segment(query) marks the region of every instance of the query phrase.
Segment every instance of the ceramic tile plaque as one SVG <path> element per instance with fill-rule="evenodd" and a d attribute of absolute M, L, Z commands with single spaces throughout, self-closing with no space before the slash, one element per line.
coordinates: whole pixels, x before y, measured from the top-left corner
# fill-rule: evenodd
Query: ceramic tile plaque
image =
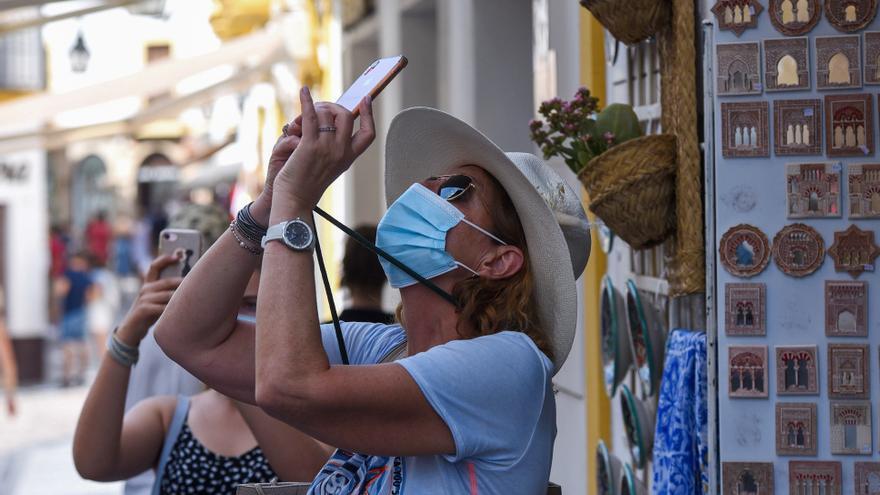
<path fill-rule="evenodd" d="M 880 163 L 875 164 L 852 164 L 847 167 L 848 173 L 849 218 L 880 218 Z"/>
<path fill-rule="evenodd" d="M 717 94 L 722 95 L 737 95 L 760 94 L 762 90 L 761 79 L 759 45 L 756 41 L 747 43 L 737 43 L 717 44 L 716 49 L 718 63 Z"/>
<path fill-rule="evenodd" d="M 873 272 L 875 268 L 875 261 L 880 252 L 880 248 L 874 243 L 874 230 L 863 230 L 852 224 L 846 231 L 834 233 L 834 242 L 827 252 L 835 262 L 835 270 L 839 272 L 847 272 L 855 278 L 865 271 Z"/>
<path fill-rule="evenodd" d="M 840 31 L 849 33 L 856 32 L 866 27 L 874 18 L 877 12 L 877 0 L 825 0 L 825 14 L 830 24 Z"/>
<path fill-rule="evenodd" d="M 767 382 L 768 376 L 767 346 L 730 346 L 728 360 L 728 380 L 729 396 L 733 398 L 768 398 Z"/>
<path fill-rule="evenodd" d="M 719 250 L 721 262 L 727 271 L 736 276 L 746 278 L 757 275 L 765 269 L 769 261 L 771 251 L 769 241 L 764 233 L 755 227 L 747 224 L 741 224 L 729 229 L 721 238 Z"/>
<path fill-rule="evenodd" d="M 722 462 L 723 487 L 722 495 L 772 495 L 774 492 L 773 463 L 744 462 Z"/>
<path fill-rule="evenodd" d="M 753 102 L 745 102 L 721 103 L 722 119 L 722 153 L 725 158 L 746 157 L 769 157 L 769 103 L 765 101 L 755 101 Z"/>
<path fill-rule="evenodd" d="M 832 461 L 789 461 L 789 495 L 842 495 L 842 466 L 840 462 Z"/>
<path fill-rule="evenodd" d="M 817 346 L 779 346 L 775 347 L 776 357 L 776 395 L 818 395 L 818 363 L 817 359 L 818 353 Z"/>
<path fill-rule="evenodd" d="M 797 223 L 784 227 L 774 238 L 772 249 L 774 262 L 785 274 L 796 277 L 803 277 L 811 274 L 817 270 L 823 263 L 825 256 L 824 242 L 820 234 L 813 228 L 804 224 Z"/>
<path fill-rule="evenodd" d="M 827 365 L 828 373 L 828 394 L 830 398 L 841 399 L 869 399 L 870 384 L 869 365 L 869 350 L 868 345 L 856 344 L 829 344 Z"/>
<path fill-rule="evenodd" d="M 765 322 L 766 285 L 757 283 L 727 283 L 725 287 L 725 304 L 726 310 L 725 323 L 725 331 L 728 336 L 766 335 Z"/>
<path fill-rule="evenodd" d="M 880 84 L 880 32 L 865 32 L 864 37 L 866 58 L 865 63 L 864 80 L 865 84 L 875 85 Z"/>
<path fill-rule="evenodd" d="M 827 336 L 842 337 L 868 337 L 868 324 L 867 320 L 868 300 L 867 296 L 868 286 L 867 282 L 851 281 L 837 281 L 825 280 L 825 331 Z"/>
<path fill-rule="evenodd" d="M 827 157 L 838 157 L 865 156 L 874 154 L 873 98 L 871 94 L 844 94 L 825 96 L 825 124 Z"/>
<path fill-rule="evenodd" d="M 738 37 L 747 29 L 756 27 L 760 13 L 763 11 L 763 7 L 758 0 L 718 0 L 713 7 L 712 10 L 716 17 L 719 29 L 733 31 Z"/>
<path fill-rule="evenodd" d="M 810 79 L 808 50 L 809 42 L 807 37 L 793 38 L 771 39 L 763 41 L 764 56 L 765 90 L 770 91 L 783 91 L 802 90 L 810 88 Z"/>
<path fill-rule="evenodd" d="M 842 36 L 820 37 L 815 38 L 817 85 L 817 89 L 861 88 L 861 71 L 860 36 Z"/>
<path fill-rule="evenodd" d="M 797 36 L 805 34 L 812 30 L 821 16 L 821 5 L 819 0 L 770 0 L 768 9 L 771 21 L 776 30 L 785 35 L 790 36 Z"/>
<path fill-rule="evenodd" d="M 801 164 L 787 164 L 787 197 L 788 219 L 806 218 L 841 217 L 841 194 L 840 165 L 833 163 L 801 163 Z"/>
<path fill-rule="evenodd" d="M 807 99 L 803 100 L 774 100 L 774 150 L 777 155 L 820 155 L 822 150 L 821 146 L 823 130 L 821 116 L 822 100 L 814 99 Z"/>
<path fill-rule="evenodd" d="M 797 456 L 815 456 L 817 451 L 817 405 L 813 403 L 777 403 L 775 408 L 776 414 L 776 455 Z"/>
<path fill-rule="evenodd" d="M 854 493 L 861 495 L 880 495 L 880 462 L 856 462 L 854 468 L 854 482 L 855 486 Z"/>
<path fill-rule="evenodd" d="M 838 455 L 842 454 L 849 455 L 872 455 L 872 433 L 871 403 L 867 401 L 843 401 L 841 402 L 831 402 L 830 408 L 831 426 L 831 453 Z"/>

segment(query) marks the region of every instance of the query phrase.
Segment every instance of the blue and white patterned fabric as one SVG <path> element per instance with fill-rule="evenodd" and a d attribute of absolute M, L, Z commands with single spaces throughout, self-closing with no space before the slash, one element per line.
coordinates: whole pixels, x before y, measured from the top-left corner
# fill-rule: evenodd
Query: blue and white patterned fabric
<path fill-rule="evenodd" d="M 709 493 L 708 466 L 707 352 L 706 333 L 677 329 L 668 337 L 664 370 L 661 383 L 653 455 L 653 476 L 652 495 L 700 495 Z"/>

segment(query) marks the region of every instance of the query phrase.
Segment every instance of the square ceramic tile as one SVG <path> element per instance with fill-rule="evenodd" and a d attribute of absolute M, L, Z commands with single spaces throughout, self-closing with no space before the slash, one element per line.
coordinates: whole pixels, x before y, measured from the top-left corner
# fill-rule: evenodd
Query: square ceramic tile
<path fill-rule="evenodd" d="M 768 398 L 768 373 L 767 346 L 730 346 L 728 358 L 728 390 L 730 398 Z"/>
<path fill-rule="evenodd" d="M 830 406 L 831 428 L 831 453 L 837 455 L 843 454 L 848 455 L 872 455 L 872 426 L 871 403 L 867 401 L 846 401 L 844 402 L 831 402 Z"/>
<path fill-rule="evenodd" d="M 808 218 L 841 217 L 841 169 L 838 163 L 807 163 L 787 164 L 786 169 L 786 187 L 788 218 L 793 219 Z"/>
<path fill-rule="evenodd" d="M 805 346 L 779 346 L 775 347 L 776 357 L 776 395 L 818 395 L 819 391 L 818 376 L 818 347 L 813 345 Z"/>
<path fill-rule="evenodd" d="M 828 397 L 835 399 L 866 399 L 870 398 L 869 347 L 865 344 L 828 344 L 828 357 L 827 361 L 828 377 Z"/>
<path fill-rule="evenodd" d="M 722 495 L 772 495 L 774 491 L 773 463 L 745 462 L 722 462 L 722 468 L 723 486 Z"/>
<path fill-rule="evenodd" d="M 808 99 L 804 100 L 774 100 L 774 150 L 777 155 L 820 155 L 822 151 L 823 122 L 821 118 L 822 101 L 817 99 Z"/>
<path fill-rule="evenodd" d="M 769 157 L 769 103 L 765 101 L 753 101 L 751 102 L 721 102 L 722 153 L 725 158 L 745 157 Z"/>
<path fill-rule="evenodd" d="M 727 283 L 725 287 L 725 331 L 727 336 L 766 335 L 765 321 L 766 285 L 758 283 Z"/>
<path fill-rule="evenodd" d="M 840 337 L 868 337 L 867 313 L 868 309 L 868 300 L 867 296 L 868 286 L 867 282 L 851 281 L 835 281 L 825 280 L 825 332 L 827 336 Z"/>
<path fill-rule="evenodd" d="M 759 45 L 756 41 L 747 43 L 728 43 L 715 45 L 718 64 L 717 91 L 718 95 L 739 95 L 758 94 L 762 93 L 760 55 Z"/>
<path fill-rule="evenodd" d="M 872 164 L 850 164 L 847 168 L 848 174 L 849 218 L 880 218 L 880 163 Z"/>
<path fill-rule="evenodd" d="M 782 456 L 815 456 L 817 451 L 817 405 L 813 403 L 777 403 L 775 408 L 776 412 L 776 454 Z"/>
<path fill-rule="evenodd" d="M 810 89 L 809 38 L 795 38 L 768 39 L 763 41 L 764 55 L 764 69 L 765 79 L 764 88 L 768 91 L 793 91 Z"/>
<path fill-rule="evenodd" d="M 864 79 L 865 84 L 875 85 L 880 84 L 880 30 L 873 32 L 864 32 L 864 42 L 866 58 L 865 62 Z"/>
<path fill-rule="evenodd" d="M 821 90 L 827 89 L 858 88 L 862 86 L 861 51 L 861 36 L 839 36 L 815 37 L 817 88 Z"/>
<path fill-rule="evenodd" d="M 880 495 L 880 462 L 856 462 L 854 466 L 854 493 L 861 495 Z"/>
<path fill-rule="evenodd" d="M 842 467 L 840 462 L 830 461 L 789 461 L 789 495 L 842 495 Z"/>
<path fill-rule="evenodd" d="M 828 157 L 849 157 L 872 156 L 874 152 L 874 132 L 873 99 L 871 94 L 843 94 L 825 96 L 825 114 L 826 152 Z"/>

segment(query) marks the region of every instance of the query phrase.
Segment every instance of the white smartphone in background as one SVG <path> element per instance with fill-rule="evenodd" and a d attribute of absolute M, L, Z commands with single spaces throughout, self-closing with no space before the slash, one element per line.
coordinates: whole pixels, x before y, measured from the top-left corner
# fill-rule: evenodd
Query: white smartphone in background
<path fill-rule="evenodd" d="M 374 99 L 394 77 L 406 67 L 408 60 L 402 55 L 378 59 L 373 62 L 343 94 L 336 102 L 352 112 L 356 118 L 359 113 L 359 104 L 368 94 Z"/>

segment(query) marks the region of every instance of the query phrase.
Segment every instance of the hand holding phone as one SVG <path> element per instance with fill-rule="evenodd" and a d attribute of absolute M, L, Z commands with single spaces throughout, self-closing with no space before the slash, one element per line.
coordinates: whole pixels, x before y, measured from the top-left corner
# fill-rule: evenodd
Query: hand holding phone
<path fill-rule="evenodd" d="M 354 116 L 358 116 L 360 103 L 368 94 L 374 100 L 384 88 L 406 67 L 408 60 L 402 55 L 378 59 L 373 62 L 343 94 L 336 102 L 352 112 Z"/>
<path fill-rule="evenodd" d="M 192 268 L 201 256 L 203 250 L 201 233 L 193 229 L 177 229 L 172 228 L 162 230 L 160 234 L 159 245 L 159 252 L 163 255 L 177 255 L 179 259 L 178 263 L 174 264 L 163 269 L 160 273 L 160 279 L 179 277 L 184 277 Z"/>

